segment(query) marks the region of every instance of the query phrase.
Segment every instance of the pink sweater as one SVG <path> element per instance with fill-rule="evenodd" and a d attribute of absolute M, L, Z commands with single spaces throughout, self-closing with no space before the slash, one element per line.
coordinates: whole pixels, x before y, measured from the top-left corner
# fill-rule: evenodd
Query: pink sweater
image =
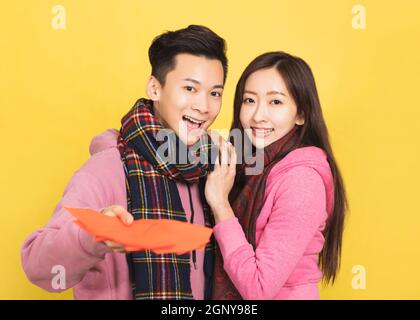
<path fill-rule="evenodd" d="M 331 213 L 333 202 L 333 184 L 331 171 L 324 152 L 320 149 L 315 147 L 306 147 L 294 150 L 278 163 L 274 167 L 267 178 L 264 199 L 264 204 L 256 223 L 256 251 L 247 241 L 243 230 L 237 219 L 233 218 L 224 221 L 214 226 L 214 235 L 220 247 L 224 260 L 224 268 L 241 295 L 245 299 L 320 299 L 317 283 L 322 279 L 322 274 L 317 265 L 318 255 L 322 249 L 324 242 L 322 231 L 325 227 L 327 216 Z"/>
<path fill-rule="evenodd" d="M 52 273 L 52 268 L 58 265 L 65 267 L 66 277 L 66 289 L 74 288 L 74 299 L 132 299 L 131 287 L 125 254 L 112 252 L 105 244 L 96 242 L 93 237 L 78 227 L 63 206 L 92 208 L 98 210 L 111 205 L 120 205 L 127 209 L 127 203 L 124 171 L 118 150 L 116 146 L 118 132 L 114 130 L 108 130 L 93 139 L 90 148 L 91 157 L 74 175 L 68 184 L 61 200 L 55 209 L 51 219 L 45 227 L 36 231 L 27 238 L 21 250 L 22 265 L 27 276 L 32 283 L 50 292 L 60 292 L 65 290 L 52 288 L 52 280 L 56 273 Z M 204 298 L 204 274 L 203 270 L 204 250 L 198 250 L 196 257 L 196 270 L 191 260 L 191 285 L 194 298 L 198 300 Z M 191 186 L 192 200 L 195 214 L 194 223 L 204 225 L 204 219 L 203 210 L 199 196 L 198 184 Z M 178 191 L 189 222 L 191 214 L 188 190 L 187 186 L 181 183 L 177 183 Z"/>
<path fill-rule="evenodd" d="M 225 269 L 244 299 L 320 299 L 317 284 L 322 276 L 317 266 L 318 256 L 324 242 L 322 233 L 327 215 L 331 210 L 333 198 L 333 189 L 331 173 L 324 153 L 320 148 L 308 147 L 298 149 L 292 152 L 274 167 L 267 180 L 264 205 L 258 219 L 256 232 L 257 248 L 255 252 L 245 238 L 243 231 L 236 218 L 224 221 L 215 226 L 214 233 L 219 244 L 225 261 Z M 56 264 L 66 267 L 67 288 L 74 287 L 75 299 L 131 299 L 130 285 L 125 255 L 111 252 L 105 245 L 95 242 L 92 237 L 75 225 L 66 211 L 62 209 L 63 205 L 94 208 L 98 210 L 109 205 L 117 204 L 126 207 L 126 199 L 123 168 L 116 145 L 116 131 L 109 130 L 93 139 L 90 149 L 92 157 L 72 178 L 49 223 L 28 237 L 22 249 L 22 262 L 25 273 L 33 283 L 51 292 L 60 292 L 51 288 L 51 281 L 54 276 L 51 270 Z M 191 284 L 195 299 L 203 299 L 204 276 L 202 271 L 203 253 L 197 252 L 197 270 L 191 269 Z M 203 223 L 202 209 L 198 196 L 198 188 L 193 188 L 194 209 L 197 214 L 196 223 Z M 190 215 L 186 186 L 178 185 L 185 212 Z"/>

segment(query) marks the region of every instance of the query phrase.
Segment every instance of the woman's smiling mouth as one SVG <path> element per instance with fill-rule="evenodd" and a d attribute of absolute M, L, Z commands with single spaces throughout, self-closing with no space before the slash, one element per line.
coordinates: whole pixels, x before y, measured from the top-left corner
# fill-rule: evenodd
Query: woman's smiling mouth
<path fill-rule="evenodd" d="M 256 137 L 266 137 L 270 135 L 274 130 L 273 128 L 263 128 L 251 127 L 252 131 L 252 134 Z"/>

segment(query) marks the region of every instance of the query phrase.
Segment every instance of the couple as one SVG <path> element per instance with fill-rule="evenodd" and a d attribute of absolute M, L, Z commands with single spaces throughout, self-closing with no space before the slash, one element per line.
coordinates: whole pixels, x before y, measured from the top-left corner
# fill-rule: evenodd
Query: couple
<path fill-rule="evenodd" d="M 48 291 L 57 292 L 73 287 L 75 299 L 319 299 L 319 281 L 333 282 L 339 268 L 346 199 L 342 179 L 332 152 L 313 76 L 309 66 L 301 59 L 282 52 L 270 52 L 257 57 L 247 66 L 236 87 L 232 130 L 239 130 L 250 143 L 253 154 L 262 151 L 263 168 L 259 174 L 246 174 L 249 166 L 237 150 L 241 147 L 214 136 L 198 149 L 204 154 L 212 148 L 218 148 L 216 161 L 205 163 L 165 163 L 157 151 L 161 143 L 155 136 L 162 129 L 173 130 L 178 141 L 189 147 L 197 145 L 220 111 L 227 68 L 224 40 L 207 27 L 192 25 L 187 28 L 162 34 L 154 39 L 149 49 L 152 72 L 147 84 L 148 99 L 139 99 L 122 119 L 120 131 L 109 130 L 94 138 L 90 147 L 91 157 L 72 177 L 48 224 L 30 235 L 22 247 L 22 267 L 31 282 Z M 213 237 L 205 249 L 181 255 L 169 254 L 155 254 L 150 251 L 126 253 L 120 243 L 99 242 L 76 225 L 64 206 L 92 208 L 110 216 L 117 216 L 128 225 L 135 219 L 174 219 L 213 227 Z M 63 266 L 65 271 L 65 286 L 57 289 L 52 286 L 54 266 Z"/>

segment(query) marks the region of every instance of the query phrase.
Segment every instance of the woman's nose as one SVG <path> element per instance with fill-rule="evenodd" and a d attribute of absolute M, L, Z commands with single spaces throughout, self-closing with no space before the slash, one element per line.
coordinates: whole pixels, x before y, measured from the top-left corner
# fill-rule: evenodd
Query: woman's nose
<path fill-rule="evenodd" d="M 267 121 L 266 117 L 265 106 L 261 105 L 258 105 L 255 110 L 254 115 L 253 113 L 253 118 L 254 122 L 260 122 Z"/>

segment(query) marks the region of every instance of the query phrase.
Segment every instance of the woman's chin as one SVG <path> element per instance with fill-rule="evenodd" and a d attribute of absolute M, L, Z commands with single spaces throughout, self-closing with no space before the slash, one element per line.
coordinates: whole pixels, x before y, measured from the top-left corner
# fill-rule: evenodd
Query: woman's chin
<path fill-rule="evenodd" d="M 273 142 L 269 140 L 271 139 L 255 138 L 255 136 L 252 140 L 252 142 L 253 146 L 259 149 L 262 149 L 266 147 L 272 143 Z"/>

